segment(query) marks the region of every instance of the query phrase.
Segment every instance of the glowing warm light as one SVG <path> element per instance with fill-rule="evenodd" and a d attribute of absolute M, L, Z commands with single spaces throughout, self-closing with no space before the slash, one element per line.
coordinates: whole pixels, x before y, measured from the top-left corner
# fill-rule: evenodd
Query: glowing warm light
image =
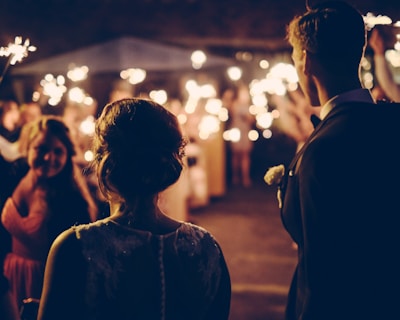
<path fill-rule="evenodd" d="M 212 134 L 218 132 L 220 128 L 220 121 L 215 116 L 209 115 L 207 115 L 202 117 L 200 122 L 198 126 L 199 132 L 199 134 L 203 137 L 207 136 L 207 138 Z"/>
<path fill-rule="evenodd" d="M 297 90 L 299 86 L 297 82 L 295 83 L 289 83 L 287 86 L 287 90 L 290 91 L 295 91 Z"/>
<path fill-rule="evenodd" d="M 89 96 L 85 96 L 83 102 L 85 105 L 90 106 L 94 103 L 94 99 L 93 98 Z"/>
<path fill-rule="evenodd" d="M 198 86 L 196 81 L 194 80 L 188 80 L 185 85 L 185 88 L 189 93 L 196 90 Z"/>
<path fill-rule="evenodd" d="M 283 63 L 279 63 L 277 64 L 271 68 L 269 75 L 273 77 L 274 78 L 281 79 L 286 81 L 289 83 L 294 83 L 298 82 L 298 77 L 297 72 L 295 68 L 292 64 Z"/>
<path fill-rule="evenodd" d="M 268 100 L 265 94 L 259 94 L 252 96 L 252 102 L 255 106 L 259 107 L 263 107 L 267 105 L 268 104 Z"/>
<path fill-rule="evenodd" d="M 363 57 L 361 61 L 361 65 L 364 70 L 370 70 L 372 66 L 371 67 L 371 62 L 365 57 Z"/>
<path fill-rule="evenodd" d="M 236 81 L 240 79 L 241 79 L 242 75 L 242 69 L 236 66 L 235 66 L 227 68 L 227 72 L 228 76 L 231 80 Z"/>
<path fill-rule="evenodd" d="M 40 92 L 36 91 L 34 91 L 32 95 L 32 101 L 37 102 L 39 101 L 41 95 Z"/>
<path fill-rule="evenodd" d="M 83 133 L 90 136 L 94 134 L 95 130 L 95 118 L 92 116 L 88 116 L 87 118 L 82 121 L 79 127 L 79 130 Z"/>
<path fill-rule="evenodd" d="M 252 60 L 253 58 L 253 56 L 251 52 L 245 51 L 240 51 L 236 53 L 235 56 L 237 60 L 246 61 L 247 61 L 247 62 Z"/>
<path fill-rule="evenodd" d="M 363 80 L 366 82 L 371 82 L 373 79 L 373 75 L 371 74 L 373 73 L 367 72 L 363 74 Z"/>
<path fill-rule="evenodd" d="M 224 135 L 226 139 L 225 140 L 234 142 L 238 142 L 239 141 L 241 137 L 241 133 L 239 129 L 237 128 L 232 128 L 229 130 L 225 131 L 225 133 Z"/>
<path fill-rule="evenodd" d="M 178 122 L 183 125 L 184 124 L 187 122 L 187 116 L 184 114 L 181 114 L 177 115 Z"/>
<path fill-rule="evenodd" d="M 206 62 L 207 58 L 206 54 L 202 51 L 201 50 L 197 50 L 193 52 L 191 56 L 192 65 L 194 69 L 200 69 L 203 65 Z"/>
<path fill-rule="evenodd" d="M 206 98 L 212 98 L 216 96 L 216 90 L 214 86 L 210 84 L 205 84 L 200 87 L 201 97 Z"/>
<path fill-rule="evenodd" d="M 218 115 L 222 107 L 222 102 L 220 99 L 216 99 L 214 98 L 212 99 L 208 99 L 205 106 L 205 110 L 209 113 L 211 114 Z"/>
<path fill-rule="evenodd" d="M 280 113 L 279 110 L 275 109 L 271 111 L 271 115 L 273 119 L 278 119 L 280 117 Z"/>
<path fill-rule="evenodd" d="M 75 67 L 67 72 L 67 77 L 71 80 L 75 82 L 81 81 L 86 79 L 89 69 L 87 66 L 83 66 L 79 67 Z"/>
<path fill-rule="evenodd" d="M 147 74 L 145 70 L 140 68 L 128 68 L 130 69 L 122 70 L 120 73 L 120 77 L 125 80 L 128 80 L 129 83 L 133 85 L 143 82 L 145 79 Z"/>
<path fill-rule="evenodd" d="M 390 17 L 381 15 L 375 16 L 373 13 L 369 12 L 363 17 L 364 22 L 369 29 L 372 29 L 374 26 L 379 25 L 389 25 L 392 23 L 392 19 Z"/>
<path fill-rule="evenodd" d="M 50 97 L 49 98 L 48 103 L 52 106 L 54 106 L 58 104 L 61 100 L 64 94 L 67 90 L 67 89 L 64 84 L 65 84 L 65 78 L 61 75 L 56 77 L 56 78 L 51 74 L 46 74 L 44 78 L 40 82 L 40 84 L 43 88 L 43 94 Z"/>
<path fill-rule="evenodd" d="M 224 108 L 221 108 L 219 111 L 218 116 L 219 120 L 223 122 L 226 122 L 229 118 L 229 114 L 228 109 Z"/>
<path fill-rule="evenodd" d="M 397 41 L 394 46 L 394 48 L 396 51 L 400 51 L 400 41 Z"/>
<path fill-rule="evenodd" d="M 256 117 L 256 121 L 258 126 L 265 129 L 269 128 L 272 124 L 273 120 L 271 113 L 267 112 L 266 113 L 258 114 Z"/>
<path fill-rule="evenodd" d="M 32 52 L 36 51 L 37 47 L 30 45 L 30 40 L 28 39 L 27 38 L 23 44 L 22 37 L 18 35 L 15 39 L 14 43 L 9 43 L 7 47 L 0 47 L 0 56 L 4 56 L 9 57 L 9 64 L 13 65 L 17 62 L 23 61 L 22 60 L 22 59 L 28 56 L 28 52 Z"/>
<path fill-rule="evenodd" d="M 248 136 L 249 140 L 253 141 L 253 142 L 258 140 L 259 136 L 259 133 L 255 130 L 250 130 L 248 134 Z"/>
<path fill-rule="evenodd" d="M 265 105 L 258 105 L 260 106 L 255 105 L 251 105 L 249 108 L 249 113 L 253 115 L 263 114 L 267 112 L 268 110 L 267 106 Z"/>
<path fill-rule="evenodd" d="M 89 162 L 93 160 L 94 159 L 94 155 L 92 151 L 88 150 L 85 152 L 84 153 L 84 159 Z"/>
<path fill-rule="evenodd" d="M 260 61 L 259 64 L 260 68 L 263 69 L 268 69 L 269 65 L 269 62 L 266 60 L 264 59 Z"/>
<path fill-rule="evenodd" d="M 85 93 L 82 89 L 78 87 L 73 87 L 75 88 L 71 88 L 68 93 L 68 97 L 71 101 L 79 103 L 81 103 L 83 102 L 85 97 Z"/>
<path fill-rule="evenodd" d="M 217 93 L 215 87 L 211 84 L 206 84 L 200 85 L 194 80 L 188 80 L 185 85 L 185 89 L 188 91 L 189 95 L 189 99 L 192 99 L 197 100 L 200 98 L 211 98 L 215 97 Z"/>
<path fill-rule="evenodd" d="M 185 112 L 188 114 L 193 114 L 195 112 L 198 102 L 199 99 L 197 97 L 189 96 L 184 107 Z"/>
<path fill-rule="evenodd" d="M 272 131 L 269 129 L 267 129 L 263 131 L 263 137 L 267 139 L 271 138 L 272 136 Z"/>
<path fill-rule="evenodd" d="M 265 84 L 265 89 L 267 93 L 272 94 L 276 94 L 282 96 L 286 94 L 287 90 L 282 80 L 277 78 L 272 78 L 268 79 L 265 79 L 263 82 L 264 86 Z"/>
<path fill-rule="evenodd" d="M 386 59 L 388 60 L 393 67 L 400 67 L 400 51 L 395 50 L 391 49 L 386 51 L 385 54 Z"/>
<path fill-rule="evenodd" d="M 249 87 L 249 91 L 251 96 L 254 96 L 262 94 L 267 91 L 264 84 L 265 80 L 261 80 L 255 79 L 250 83 Z"/>
<path fill-rule="evenodd" d="M 168 99 L 168 96 L 166 91 L 164 90 L 154 90 L 149 93 L 150 98 L 154 100 L 156 102 L 162 105 L 166 103 Z"/>

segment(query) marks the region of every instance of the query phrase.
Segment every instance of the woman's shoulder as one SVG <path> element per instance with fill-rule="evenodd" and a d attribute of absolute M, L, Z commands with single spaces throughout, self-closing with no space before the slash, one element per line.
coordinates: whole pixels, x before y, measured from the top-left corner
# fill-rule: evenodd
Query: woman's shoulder
<path fill-rule="evenodd" d="M 182 222 L 182 223 L 179 229 L 177 230 L 180 231 L 182 233 L 194 236 L 201 237 L 208 236 L 213 237 L 211 233 L 208 230 L 201 226 L 190 222 Z"/>
<path fill-rule="evenodd" d="M 198 225 L 187 222 L 184 222 L 178 230 L 176 237 L 176 245 L 178 249 L 195 253 L 195 252 L 200 253 L 205 251 L 218 253 L 219 255 L 221 250 L 219 245 L 217 241 L 214 237 L 209 231 L 202 227 Z"/>

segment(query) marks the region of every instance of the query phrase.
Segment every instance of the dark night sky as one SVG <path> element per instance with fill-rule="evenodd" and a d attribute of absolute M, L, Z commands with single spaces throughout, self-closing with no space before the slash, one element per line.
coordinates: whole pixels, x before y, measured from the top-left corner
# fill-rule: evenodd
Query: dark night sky
<path fill-rule="evenodd" d="M 230 56 L 237 50 L 248 50 L 265 52 L 280 51 L 288 48 L 284 38 L 286 25 L 294 15 L 303 11 L 305 7 L 305 0 L 150 0 L 4 0 L 0 0 L 0 45 L 5 45 L 17 35 L 28 38 L 38 47 L 38 51 L 29 57 L 30 61 L 75 49 L 121 36 L 128 35 L 191 47 L 201 48 Z M 376 1 L 364 0 L 348 1 L 355 4 L 363 14 L 369 11 L 378 14 L 386 14 L 396 20 L 400 19 L 400 0 L 380 0 Z M 317 2 L 310 0 L 310 4 Z"/>
<path fill-rule="evenodd" d="M 293 16 L 303 12 L 305 8 L 305 0 L 129 0 L 0 0 L 0 46 L 5 46 L 18 35 L 29 39 L 38 49 L 19 64 L 28 63 L 123 36 L 130 36 L 172 44 L 192 49 L 202 49 L 210 53 L 233 57 L 237 51 L 247 50 L 254 53 L 271 54 L 289 50 L 285 37 L 285 28 Z M 395 21 L 400 20 L 400 1 L 396 0 L 348 0 L 364 14 L 371 12 L 389 16 Z M 308 0 L 311 5 L 319 1 Z M 5 60 L 0 58 L 0 67 Z"/>

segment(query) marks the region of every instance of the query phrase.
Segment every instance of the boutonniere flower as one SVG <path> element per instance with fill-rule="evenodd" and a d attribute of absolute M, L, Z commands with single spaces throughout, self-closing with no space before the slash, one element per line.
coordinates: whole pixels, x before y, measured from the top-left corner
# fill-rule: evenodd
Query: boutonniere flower
<path fill-rule="evenodd" d="M 277 185 L 278 187 L 277 195 L 278 203 L 279 208 L 282 208 L 282 195 L 280 187 L 281 182 L 285 172 L 285 168 L 283 164 L 276 166 L 274 166 L 269 168 L 264 176 L 264 181 L 269 185 Z"/>
<path fill-rule="evenodd" d="M 282 180 L 283 175 L 284 177 L 285 168 L 283 164 L 280 165 L 271 167 L 267 170 L 267 171 L 264 177 L 265 182 L 269 185 L 279 185 Z"/>

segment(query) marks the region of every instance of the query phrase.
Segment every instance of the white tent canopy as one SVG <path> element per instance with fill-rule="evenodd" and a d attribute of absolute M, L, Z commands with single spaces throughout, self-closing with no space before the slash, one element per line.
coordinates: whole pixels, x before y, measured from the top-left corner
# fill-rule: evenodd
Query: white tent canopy
<path fill-rule="evenodd" d="M 10 70 L 12 75 L 43 75 L 48 73 L 61 74 L 69 70 L 71 65 L 76 66 L 88 66 L 90 74 L 113 72 L 119 72 L 122 70 L 130 68 L 141 68 L 147 71 L 164 71 L 187 70 L 192 69 L 192 64 L 191 60 L 192 50 L 184 49 L 178 47 L 131 37 L 123 37 L 103 43 L 94 45 L 41 60 L 36 61 L 15 66 Z M 205 68 L 211 67 L 228 66 L 233 63 L 230 59 L 222 57 L 209 55 L 203 66 Z"/>

